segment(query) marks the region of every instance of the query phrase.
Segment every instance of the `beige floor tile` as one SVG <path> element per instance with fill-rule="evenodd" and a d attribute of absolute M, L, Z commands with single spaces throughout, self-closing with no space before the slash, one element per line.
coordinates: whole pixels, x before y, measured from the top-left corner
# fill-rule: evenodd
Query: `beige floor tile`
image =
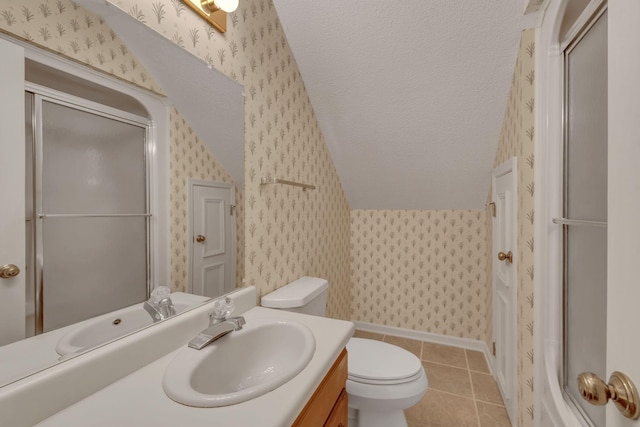
<path fill-rule="evenodd" d="M 405 411 L 409 427 L 511 427 L 499 390 L 491 374 L 483 352 L 474 351 L 398 337 L 361 331 L 356 331 L 354 337 L 380 339 L 408 350 L 422 359 L 429 382 L 429 388 L 424 398 L 415 406 Z"/>
<path fill-rule="evenodd" d="M 384 338 L 384 342 L 395 345 L 399 347 L 403 348 L 411 352 L 420 358 L 421 352 L 422 342 L 416 340 L 400 337 L 385 335 Z"/>
<path fill-rule="evenodd" d="M 471 371 L 471 378 L 473 385 L 473 389 L 476 400 L 486 402 L 493 403 L 499 405 L 504 405 L 497 385 L 492 375 Z"/>
<path fill-rule="evenodd" d="M 382 341 L 384 336 L 383 334 L 375 333 L 366 331 L 356 330 L 355 331 L 353 337 L 370 339 Z"/>
<path fill-rule="evenodd" d="M 423 363 L 429 383 L 429 389 L 450 393 L 471 398 L 473 397 L 470 378 L 469 380 L 469 370 L 428 362 Z"/>
<path fill-rule="evenodd" d="M 475 408 L 473 400 L 429 389 L 424 397 L 419 403 L 405 411 L 407 422 L 409 427 L 478 427 L 478 422 Z"/>
<path fill-rule="evenodd" d="M 484 354 L 478 351 L 466 350 L 467 359 L 469 364 L 469 369 L 473 371 L 477 371 L 486 373 L 490 373 L 490 371 Z"/>
<path fill-rule="evenodd" d="M 512 427 L 512 426 L 505 408 L 501 406 L 491 404 L 482 402 L 476 402 L 481 427 Z"/>
<path fill-rule="evenodd" d="M 424 342 L 422 349 L 422 360 L 432 362 L 454 366 L 467 369 L 467 364 L 465 356 L 465 350 L 461 348 L 453 347 L 434 343 Z"/>

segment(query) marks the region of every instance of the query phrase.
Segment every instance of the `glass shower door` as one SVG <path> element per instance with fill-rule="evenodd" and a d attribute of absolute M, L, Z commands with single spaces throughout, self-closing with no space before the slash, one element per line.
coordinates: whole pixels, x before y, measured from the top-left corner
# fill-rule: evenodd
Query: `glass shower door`
<path fill-rule="evenodd" d="M 607 98 L 607 16 L 605 11 L 580 38 L 568 47 L 565 55 L 566 83 L 565 186 L 564 193 L 564 220 L 560 221 L 564 228 L 564 395 L 582 416 L 586 424 L 601 427 L 605 426 L 605 408 L 594 406 L 582 399 L 577 386 L 577 376 L 583 372 L 592 372 L 606 379 L 607 274 Z"/>
<path fill-rule="evenodd" d="M 36 127 L 36 265 L 37 284 L 41 293 L 41 332 L 49 331 L 145 300 L 147 296 L 149 278 L 147 176 L 145 155 L 146 137 L 146 126 L 107 114 L 35 95 L 36 121 L 41 125 Z"/>

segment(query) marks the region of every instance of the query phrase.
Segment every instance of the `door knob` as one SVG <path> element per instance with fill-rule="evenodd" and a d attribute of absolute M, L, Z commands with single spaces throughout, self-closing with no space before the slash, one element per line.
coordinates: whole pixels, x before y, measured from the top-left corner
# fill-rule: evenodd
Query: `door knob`
<path fill-rule="evenodd" d="M 205 242 L 206 238 L 204 235 L 197 235 L 195 240 L 197 241 L 195 242 L 201 243 Z"/>
<path fill-rule="evenodd" d="M 6 264 L 8 265 L 4 265 L 0 266 L 0 278 L 11 278 L 16 276 L 20 274 L 20 270 L 16 265 L 12 264 Z"/>
<path fill-rule="evenodd" d="M 505 254 L 505 253 L 501 251 L 501 252 L 498 253 L 498 260 L 502 261 L 506 261 L 505 260 L 509 263 L 512 263 L 513 261 L 513 255 L 511 251 Z"/>
<path fill-rule="evenodd" d="M 616 371 L 612 373 L 607 384 L 595 374 L 591 372 L 584 372 L 578 375 L 577 380 L 579 391 L 584 399 L 594 405 L 604 405 L 611 399 L 617 408 L 626 418 L 637 419 L 640 415 L 640 411 L 638 406 L 640 401 L 637 390 L 634 384 L 625 374 Z"/>

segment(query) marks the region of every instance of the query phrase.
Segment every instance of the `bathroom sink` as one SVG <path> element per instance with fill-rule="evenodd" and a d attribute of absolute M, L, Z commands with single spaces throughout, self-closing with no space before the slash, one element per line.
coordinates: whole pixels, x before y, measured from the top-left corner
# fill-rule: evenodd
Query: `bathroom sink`
<path fill-rule="evenodd" d="M 61 337 L 56 346 L 56 351 L 60 356 L 67 357 L 103 344 L 126 335 L 153 324 L 152 318 L 144 309 L 142 304 L 136 304 L 86 321 L 79 324 Z M 186 298 L 177 297 L 186 300 L 173 302 L 176 313 L 182 312 L 202 302 L 207 299 L 202 297 Z"/>
<path fill-rule="evenodd" d="M 311 359 L 315 351 L 315 339 L 311 331 L 305 326 L 297 322 L 266 319 L 250 319 L 242 330 L 232 332 L 201 350 L 197 350 L 187 347 L 179 351 L 166 370 L 163 380 L 163 387 L 166 394 L 175 401 L 185 405 L 197 407 L 215 407 L 231 405 L 247 401 L 268 393 L 292 379 L 304 369 Z"/>

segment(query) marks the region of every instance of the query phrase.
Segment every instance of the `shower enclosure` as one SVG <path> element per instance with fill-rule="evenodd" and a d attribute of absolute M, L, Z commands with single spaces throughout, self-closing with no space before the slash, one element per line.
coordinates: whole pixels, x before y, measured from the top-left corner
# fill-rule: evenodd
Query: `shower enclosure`
<path fill-rule="evenodd" d="M 26 336 L 49 331 L 142 301 L 147 298 L 151 281 L 149 192 L 148 187 L 147 144 L 150 121 L 135 114 L 30 83 L 25 93 L 26 158 L 27 316 Z"/>
<path fill-rule="evenodd" d="M 602 427 L 606 424 L 604 408 L 589 404 L 581 396 L 576 379 L 582 372 L 592 372 L 606 379 L 607 343 L 607 182 L 608 178 L 607 153 L 608 146 L 607 81 L 608 50 L 607 39 L 607 13 L 605 9 L 594 16 L 585 29 L 565 50 L 565 115 L 564 218 L 554 221 L 563 226 L 564 304 L 564 362 L 563 389 L 565 398 L 582 419 L 585 425 Z"/>

